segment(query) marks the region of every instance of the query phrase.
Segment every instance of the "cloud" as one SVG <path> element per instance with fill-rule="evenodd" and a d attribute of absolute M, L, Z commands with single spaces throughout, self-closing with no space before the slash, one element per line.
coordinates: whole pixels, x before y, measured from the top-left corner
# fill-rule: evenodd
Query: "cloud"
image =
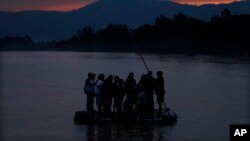
<path fill-rule="evenodd" d="M 32 10 L 53 10 L 66 11 L 75 9 L 83 7 L 91 3 L 97 1 L 95 0 L 1 0 L 0 3 L 0 10 L 5 11 L 13 11 Z"/>

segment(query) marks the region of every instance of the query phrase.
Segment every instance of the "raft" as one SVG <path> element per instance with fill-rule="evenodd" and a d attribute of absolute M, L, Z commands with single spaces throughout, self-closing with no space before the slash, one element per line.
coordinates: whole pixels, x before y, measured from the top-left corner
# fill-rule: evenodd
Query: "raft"
<path fill-rule="evenodd" d="M 116 113 L 118 112 L 104 113 L 95 112 L 79 111 L 75 112 L 74 119 L 74 121 L 78 124 L 91 124 L 110 123 L 140 123 L 161 124 L 159 125 L 168 124 L 175 124 L 177 121 L 177 114 L 171 110 L 169 109 L 165 109 L 167 110 L 162 113 L 161 114 L 157 112 L 159 110 L 155 110 L 154 112 L 146 114 L 136 113 Z"/>

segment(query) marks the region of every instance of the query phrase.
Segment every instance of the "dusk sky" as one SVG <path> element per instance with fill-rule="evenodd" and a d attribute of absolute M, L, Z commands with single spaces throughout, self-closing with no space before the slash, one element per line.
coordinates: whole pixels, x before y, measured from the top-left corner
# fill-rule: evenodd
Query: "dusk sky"
<path fill-rule="evenodd" d="M 80 8 L 85 6 L 91 3 L 98 1 L 99 0 L 1 0 L 0 3 L 0 10 L 3 11 L 13 11 L 32 10 L 50 10 L 65 11 L 69 11 L 71 10 Z M 235 0 L 172 0 L 172 1 L 180 3 L 191 4 L 198 5 L 210 3 L 218 4 L 221 3 L 227 3 L 235 1 Z M 241 0 L 236 0 L 238 1 L 240 1 Z"/>

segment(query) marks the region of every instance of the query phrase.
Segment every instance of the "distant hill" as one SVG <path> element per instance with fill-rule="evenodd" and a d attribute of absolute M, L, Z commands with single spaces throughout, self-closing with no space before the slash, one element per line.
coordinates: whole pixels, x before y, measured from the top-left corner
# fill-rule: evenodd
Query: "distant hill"
<path fill-rule="evenodd" d="M 170 17 L 180 12 L 193 17 L 202 19 L 209 20 L 211 16 L 220 13 L 225 7 L 231 10 L 232 14 L 250 14 L 250 1 L 235 2 L 228 4 L 195 6 L 191 5 L 184 5 L 168 1 L 150 0 L 99 0 L 98 2 L 91 4 L 86 7 L 78 9 L 73 11 L 67 12 L 45 11 L 37 11 L 9 12 L 0 12 L 0 36 L 13 35 L 22 36 L 26 34 L 30 35 L 34 40 L 42 41 L 45 40 L 57 40 L 69 38 L 77 32 L 81 28 L 85 26 L 91 26 L 95 29 L 103 28 L 110 23 L 115 24 L 127 24 L 131 28 L 135 28 L 141 25 L 146 24 L 151 24 L 155 21 L 156 17 L 162 15 Z"/>

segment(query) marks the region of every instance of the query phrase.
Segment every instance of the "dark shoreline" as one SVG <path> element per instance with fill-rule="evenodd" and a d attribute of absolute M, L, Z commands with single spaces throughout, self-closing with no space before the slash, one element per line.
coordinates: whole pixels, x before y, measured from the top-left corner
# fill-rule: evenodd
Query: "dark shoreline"
<path fill-rule="evenodd" d="M 188 57 L 203 56 L 217 57 L 230 58 L 239 58 L 237 57 L 244 58 L 249 58 L 250 60 L 250 55 L 246 55 L 232 54 L 219 54 L 199 53 L 194 54 L 182 53 L 177 53 L 159 52 L 139 52 L 145 55 L 163 55 L 184 56 Z M 132 51 L 83 51 L 65 50 L 2 50 L 0 53 L 9 52 L 41 52 L 68 52 L 85 53 L 134 53 L 138 54 L 138 52 Z"/>
<path fill-rule="evenodd" d="M 77 32 L 77 34 L 66 40 L 39 42 L 34 42 L 30 36 L 26 35 L 22 37 L 18 36 L 7 36 L 0 39 L 0 51 L 65 51 L 88 52 L 139 52 L 145 53 L 166 54 L 170 54 L 199 55 L 240 56 L 250 56 L 250 44 L 249 40 L 250 26 L 250 15 L 243 14 L 239 15 L 232 15 L 229 9 L 225 9 L 218 15 L 213 16 L 209 22 L 194 18 L 180 13 L 171 19 L 163 16 L 158 17 L 153 25 L 142 25 L 136 29 L 129 29 L 127 25 L 120 25 L 110 24 L 104 29 L 96 30 L 89 26 L 84 27 Z"/>

